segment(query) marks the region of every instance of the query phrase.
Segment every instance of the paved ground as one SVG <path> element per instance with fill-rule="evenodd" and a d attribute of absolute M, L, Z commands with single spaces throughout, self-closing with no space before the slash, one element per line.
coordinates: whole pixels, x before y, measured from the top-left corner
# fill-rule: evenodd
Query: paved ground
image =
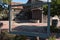
<path fill-rule="evenodd" d="M 17 23 L 14 21 L 12 21 L 12 27 L 11 28 L 18 31 L 21 29 L 22 30 L 26 30 L 27 31 L 28 30 L 30 31 L 37 30 L 35 31 L 39 30 L 37 31 L 41 30 L 45 30 L 46 32 L 47 23 Z M 2 29 L 9 29 L 9 21 L 0 21 L 4 23 L 3 24 Z M 58 26 L 60 26 L 60 23 L 58 23 Z M 37 29 L 37 27 L 38 27 L 38 28 Z"/>
<path fill-rule="evenodd" d="M 40 32 L 46 33 L 47 32 L 47 28 L 45 27 L 47 27 L 47 23 L 17 23 L 13 21 L 12 22 L 12 27 L 11 28 L 17 31 L 22 31 L 33 32 L 37 32 L 42 33 Z M 9 29 L 9 22 L 7 21 L 0 21 L 4 23 L 3 24 L 2 29 Z"/>
<path fill-rule="evenodd" d="M 12 22 L 12 28 L 14 28 L 18 26 L 24 25 L 35 26 L 47 26 L 47 23 L 17 23 L 13 21 Z M 2 29 L 8 29 L 9 27 L 9 21 L 0 21 L 1 22 L 3 22 L 3 26 Z M 60 26 L 60 22 L 59 21 L 58 26 Z"/>
<path fill-rule="evenodd" d="M 47 26 L 47 23 L 17 23 L 13 21 L 12 22 L 12 28 L 16 28 L 15 27 L 24 25 L 31 26 Z M 3 23 L 2 29 L 8 29 L 9 27 L 9 22 L 7 21 L 0 21 L 0 22 L 4 22 Z"/>

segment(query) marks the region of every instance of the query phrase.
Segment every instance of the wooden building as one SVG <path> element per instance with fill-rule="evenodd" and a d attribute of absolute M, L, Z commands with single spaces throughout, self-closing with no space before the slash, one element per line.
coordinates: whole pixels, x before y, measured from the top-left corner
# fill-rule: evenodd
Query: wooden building
<path fill-rule="evenodd" d="M 42 23 L 42 11 L 44 11 L 39 8 L 35 9 L 32 9 L 32 19 L 37 20 L 38 24 L 39 22 Z"/>

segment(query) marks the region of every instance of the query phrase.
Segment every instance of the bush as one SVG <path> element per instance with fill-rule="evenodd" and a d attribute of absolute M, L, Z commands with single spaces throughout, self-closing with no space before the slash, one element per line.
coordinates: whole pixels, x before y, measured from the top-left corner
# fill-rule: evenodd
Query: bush
<path fill-rule="evenodd" d="M 60 29 L 59 29 L 56 27 L 51 26 L 50 28 L 50 32 L 53 33 L 60 33 Z"/>
<path fill-rule="evenodd" d="M 50 36 L 48 40 L 56 40 L 56 37 L 54 36 Z"/>
<path fill-rule="evenodd" d="M 6 30 L 3 30 L 0 37 L 1 37 L 0 40 L 26 40 L 26 36 L 22 35 L 17 35 L 8 33 Z"/>
<path fill-rule="evenodd" d="M 8 20 L 8 11 L 6 10 L 2 11 L 0 11 L 0 20 Z"/>

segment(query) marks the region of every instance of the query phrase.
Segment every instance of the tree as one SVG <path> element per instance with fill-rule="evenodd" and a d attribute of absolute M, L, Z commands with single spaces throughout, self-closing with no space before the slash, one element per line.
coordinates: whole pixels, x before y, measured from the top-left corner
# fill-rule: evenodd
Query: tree
<path fill-rule="evenodd" d="M 3 0 L 3 4 L 4 3 L 10 4 L 11 2 L 11 0 Z"/>
<path fill-rule="evenodd" d="M 51 16 L 58 15 L 60 15 L 60 10 L 59 12 L 60 8 L 60 0 L 52 0 L 51 5 L 51 9 L 50 7 L 51 12 Z M 47 4 L 44 8 L 44 12 L 45 10 L 44 14 L 47 15 L 48 8 Z"/>
<path fill-rule="evenodd" d="M 0 20 L 3 20 L 1 19 L 6 20 L 8 19 L 8 7 L 5 7 L 6 3 L 7 5 L 11 4 L 11 0 L 1 0 L 3 1 L 2 6 L 0 6 Z M 1 7 L 3 7 L 4 5 L 4 8 Z"/>

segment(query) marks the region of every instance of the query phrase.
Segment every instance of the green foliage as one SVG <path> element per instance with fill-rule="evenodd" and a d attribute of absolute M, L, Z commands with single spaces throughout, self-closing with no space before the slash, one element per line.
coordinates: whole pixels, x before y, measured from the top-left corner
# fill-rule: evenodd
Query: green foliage
<path fill-rule="evenodd" d="M 22 35 L 19 35 L 21 36 L 16 35 L 14 40 L 26 40 L 27 37 Z"/>
<path fill-rule="evenodd" d="M 0 20 L 8 20 L 8 10 L 3 10 L 5 11 L 0 11 Z"/>
<path fill-rule="evenodd" d="M 3 4 L 4 3 L 10 4 L 11 2 L 11 0 L 3 0 Z"/>
<path fill-rule="evenodd" d="M 52 0 L 51 5 L 50 12 L 51 10 L 51 16 L 58 15 L 60 15 L 60 0 Z M 46 4 L 44 8 L 43 6 L 45 12 L 43 13 L 46 15 L 47 15 L 48 7 Z"/>
<path fill-rule="evenodd" d="M 52 26 L 50 28 L 50 32 L 53 33 L 60 33 L 60 29 L 56 27 Z"/>
<path fill-rule="evenodd" d="M 4 10 L 3 9 L 1 5 L 0 6 L 0 11 Z"/>
<path fill-rule="evenodd" d="M 60 0 L 57 0 L 57 4 L 60 4 Z"/>
<path fill-rule="evenodd" d="M 9 33 L 5 30 L 3 30 L 0 37 L 2 38 L 0 40 L 26 40 L 26 36 L 20 35 L 11 34 Z"/>
<path fill-rule="evenodd" d="M 54 36 L 50 36 L 48 40 L 56 40 L 56 37 Z"/>
<path fill-rule="evenodd" d="M 0 20 L 8 20 L 8 9 L 3 9 L 1 5 L 0 7 Z M 3 3 L 10 4 L 11 2 L 11 0 L 3 0 Z"/>

